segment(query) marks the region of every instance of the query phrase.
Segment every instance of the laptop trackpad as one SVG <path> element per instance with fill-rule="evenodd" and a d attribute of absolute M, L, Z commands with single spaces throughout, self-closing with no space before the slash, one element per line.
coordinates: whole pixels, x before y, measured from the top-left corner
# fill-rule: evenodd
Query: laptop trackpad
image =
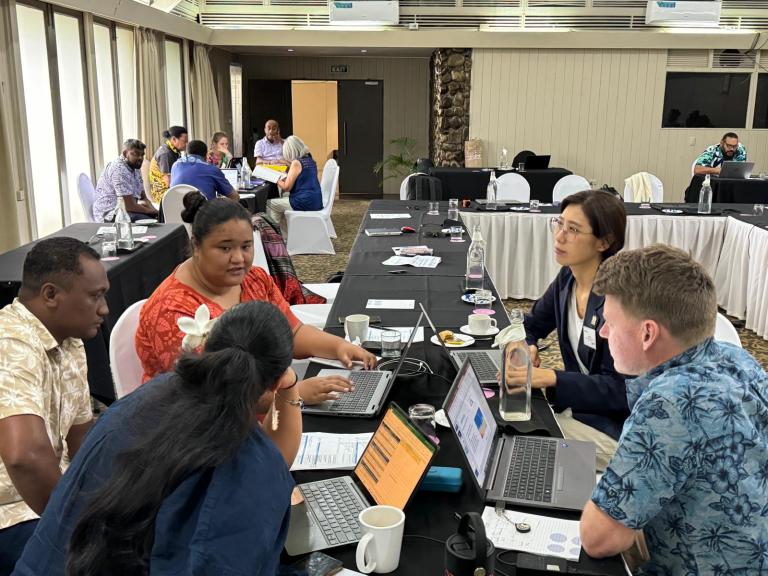
<path fill-rule="evenodd" d="M 294 556 L 317 550 L 324 549 L 328 547 L 322 532 L 315 524 L 310 512 L 305 503 L 295 505 L 291 506 L 291 511 L 290 526 L 286 541 L 285 548 L 289 555 Z"/>

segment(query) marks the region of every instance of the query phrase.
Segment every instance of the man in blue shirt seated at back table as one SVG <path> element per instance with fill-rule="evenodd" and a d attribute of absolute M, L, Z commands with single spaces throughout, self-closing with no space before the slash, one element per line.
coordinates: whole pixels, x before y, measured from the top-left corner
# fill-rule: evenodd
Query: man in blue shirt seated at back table
<path fill-rule="evenodd" d="M 216 195 L 225 196 L 233 200 L 239 200 L 239 195 L 226 178 L 220 168 L 209 163 L 205 160 L 208 150 L 206 144 L 198 139 L 188 142 L 187 149 L 187 156 L 176 161 L 171 170 L 171 180 L 170 185 L 186 184 L 195 187 L 209 200 L 215 199 Z"/>
<path fill-rule="evenodd" d="M 644 535 L 650 560 L 640 568 L 642 574 L 666 575 L 731 574 L 764 574 L 768 567 L 768 375 L 756 360 L 739 346 L 713 340 L 717 309 L 714 285 L 704 268 L 683 251 L 668 246 L 658 245 L 620 253 L 602 264 L 592 289 L 605 296 L 603 337 L 607 339 L 618 372 L 641 375 L 626 383 L 631 413 L 624 426 L 618 447 L 581 518 L 581 541 L 586 552 L 597 558 L 626 551 Z"/>

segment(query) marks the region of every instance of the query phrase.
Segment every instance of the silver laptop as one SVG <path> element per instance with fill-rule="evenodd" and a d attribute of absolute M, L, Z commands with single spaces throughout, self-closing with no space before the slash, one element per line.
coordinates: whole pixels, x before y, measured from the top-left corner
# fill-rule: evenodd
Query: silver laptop
<path fill-rule="evenodd" d="M 489 385 L 498 386 L 499 383 L 497 377 L 500 372 L 502 363 L 501 351 L 497 349 L 487 350 L 459 350 L 449 351 L 446 347 L 439 335 L 437 340 L 456 369 L 458 371 L 467 360 L 472 363 L 482 385 Z M 438 332 L 431 319 L 421 303 L 420 304 L 421 310 L 434 333 L 437 337 Z"/>
<path fill-rule="evenodd" d="M 410 500 L 430 465 L 438 447 L 415 426 L 397 404 L 391 403 L 380 424 L 367 446 L 351 476 L 344 476 L 298 485 L 304 501 L 291 507 L 290 524 L 285 547 L 289 555 L 296 555 L 357 542 L 362 536 L 358 520 L 359 512 L 373 504 L 389 505 L 403 510 Z"/>
<path fill-rule="evenodd" d="M 719 175 L 720 178 L 741 179 L 749 179 L 754 167 L 754 162 L 724 161 L 721 166 L 721 171 Z"/>
<path fill-rule="evenodd" d="M 398 375 L 423 318 L 423 313 L 418 316 L 416 324 L 412 330 L 408 341 L 401 353 L 400 359 L 394 371 L 384 370 L 364 370 L 360 371 L 338 370 L 321 370 L 317 376 L 339 375 L 350 379 L 354 386 L 354 390 L 340 395 L 335 399 L 322 402 L 318 404 L 304 406 L 303 412 L 308 414 L 349 417 L 371 417 L 377 415 L 380 411 L 392 386 Z"/>
<path fill-rule="evenodd" d="M 595 482 L 596 446 L 590 442 L 532 436 L 513 436 L 500 434 L 498 426 L 471 363 L 467 362 L 461 368 L 446 398 L 443 407 L 466 460 L 474 484 L 486 501 L 508 503 L 526 506 L 574 510 L 581 510 L 590 498 Z"/>
<path fill-rule="evenodd" d="M 225 177 L 232 187 L 232 188 L 236 190 L 239 188 L 238 177 L 238 170 L 233 168 L 226 168 L 221 170 Z"/>

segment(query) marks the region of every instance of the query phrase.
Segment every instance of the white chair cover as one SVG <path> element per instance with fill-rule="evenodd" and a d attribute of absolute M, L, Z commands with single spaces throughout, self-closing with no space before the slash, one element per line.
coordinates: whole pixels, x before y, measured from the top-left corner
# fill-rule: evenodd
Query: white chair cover
<path fill-rule="evenodd" d="M 572 174 L 563 177 L 555 184 L 552 195 L 552 202 L 561 202 L 566 197 L 578 192 L 590 190 L 591 188 L 589 181 L 585 178 L 578 175 Z"/>
<path fill-rule="evenodd" d="M 297 304 L 290 307 L 295 316 L 304 324 L 314 326 L 320 329 L 324 328 L 333 304 Z"/>
<path fill-rule="evenodd" d="M 78 178 L 78 190 L 81 204 L 87 221 L 92 222 L 96 221 L 93 214 L 93 205 L 95 202 L 95 190 L 89 176 L 83 173 L 81 173 Z"/>
<path fill-rule="evenodd" d="M 191 185 L 180 184 L 170 187 L 163 197 L 161 203 L 164 220 L 165 223 L 183 223 L 191 237 L 191 226 L 181 220 L 181 213 L 183 210 L 183 198 L 188 192 L 199 191 Z"/>
<path fill-rule="evenodd" d="M 658 203 L 663 202 L 664 191 L 663 184 L 659 178 L 653 174 L 647 173 L 651 184 L 651 202 Z M 625 202 L 634 202 L 633 191 L 629 185 L 625 185 L 623 196 Z"/>
<path fill-rule="evenodd" d="M 144 372 L 135 347 L 135 335 L 138 327 L 141 308 L 147 300 L 141 300 L 128 307 L 119 318 L 111 332 L 109 344 L 109 356 L 116 395 L 118 399 L 130 393 L 141 385 Z"/>
<path fill-rule="evenodd" d="M 529 202 L 530 198 L 530 183 L 523 177 L 516 173 L 507 173 L 501 175 L 497 180 L 497 201 L 511 201 L 525 203 Z"/>
<path fill-rule="evenodd" d="M 323 189 L 322 184 L 320 189 L 324 191 L 324 207 L 318 211 L 299 211 L 289 210 L 285 211 L 284 234 L 289 255 L 304 254 L 336 254 L 330 238 L 335 237 L 335 231 L 331 222 L 330 216 L 339 179 L 339 168 L 335 161 L 331 159 L 326 162 L 322 179 L 326 181 L 326 172 L 331 183 Z"/>
<path fill-rule="evenodd" d="M 742 348 L 740 337 L 737 330 L 729 320 L 722 314 L 718 312 L 717 316 L 714 336 L 715 340 L 722 341 L 734 344 Z"/>
<path fill-rule="evenodd" d="M 334 159 L 330 159 L 325 162 L 320 185 L 323 198 L 323 207 L 328 206 L 328 216 L 326 222 L 328 227 L 329 235 L 333 238 L 337 237 L 331 218 L 331 209 L 336 193 L 336 188 L 338 184 L 338 165 Z"/>

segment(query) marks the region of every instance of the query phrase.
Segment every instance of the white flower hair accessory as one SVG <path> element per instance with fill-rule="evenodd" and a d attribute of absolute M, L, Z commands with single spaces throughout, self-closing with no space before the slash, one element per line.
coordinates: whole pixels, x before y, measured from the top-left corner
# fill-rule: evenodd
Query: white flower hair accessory
<path fill-rule="evenodd" d="M 201 304 L 196 310 L 194 318 L 186 317 L 181 317 L 177 319 L 177 324 L 179 328 L 185 335 L 181 346 L 183 351 L 192 351 L 199 347 L 204 341 L 210 332 L 216 320 L 210 318 L 210 311 L 205 304 Z"/>

